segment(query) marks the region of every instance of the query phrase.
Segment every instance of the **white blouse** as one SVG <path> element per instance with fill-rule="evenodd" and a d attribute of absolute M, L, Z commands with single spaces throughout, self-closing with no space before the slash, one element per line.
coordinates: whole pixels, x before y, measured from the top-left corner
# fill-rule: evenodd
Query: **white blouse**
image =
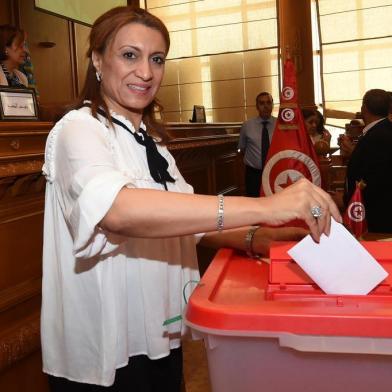
<path fill-rule="evenodd" d="M 179 321 L 163 326 L 164 321 L 181 314 L 184 306 L 183 288 L 188 281 L 199 279 L 194 236 L 159 239 L 144 239 L 119 236 L 100 229 L 97 225 L 106 214 L 122 187 L 160 189 L 164 191 L 162 185 L 155 182 L 150 176 L 144 146 L 137 143 L 133 136 L 117 124 L 114 128 L 105 127 L 106 119 L 101 118 L 101 122 L 91 116 L 89 107 L 67 113 L 52 129 L 47 140 L 43 171 L 47 179 L 44 228 L 43 271 L 43 293 L 41 323 L 41 332 L 44 372 L 79 382 L 108 386 L 114 383 L 115 369 L 127 365 L 129 357 L 144 354 L 154 360 L 168 355 L 170 350 L 180 346 L 180 338 L 185 332 L 185 326 Z M 177 181 L 167 184 L 169 191 L 191 193 L 193 189 L 180 174 L 173 158 L 165 146 L 156 146 L 169 163 L 168 172 Z M 114 117 L 123 122 L 134 132 L 132 124 L 123 117 L 112 113 Z"/>

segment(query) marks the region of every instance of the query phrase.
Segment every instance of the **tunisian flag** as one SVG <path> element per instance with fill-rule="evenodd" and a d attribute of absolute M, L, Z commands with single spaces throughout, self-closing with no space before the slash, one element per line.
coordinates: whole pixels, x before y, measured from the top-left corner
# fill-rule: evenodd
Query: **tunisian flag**
<path fill-rule="evenodd" d="M 351 233 L 357 238 L 358 238 L 367 231 L 367 225 L 365 209 L 363 202 L 362 195 L 362 190 L 366 185 L 362 180 L 356 182 L 356 188 L 351 198 L 346 211 L 343 217 L 344 224 Z"/>
<path fill-rule="evenodd" d="M 283 87 L 280 98 L 280 103 L 279 114 L 266 160 L 265 166 L 263 170 L 261 188 L 260 192 L 261 196 L 268 196 L 282 190 L 299 179 L 305 177 L 315 184 L 321 187 L 321 176 L 317 157 L 310 138 L 306 130 L 302 114 L 297 102 L 297 85 L 294 64 L 291 59 L 286 59 L 284 66 L 284 72 Z"/>

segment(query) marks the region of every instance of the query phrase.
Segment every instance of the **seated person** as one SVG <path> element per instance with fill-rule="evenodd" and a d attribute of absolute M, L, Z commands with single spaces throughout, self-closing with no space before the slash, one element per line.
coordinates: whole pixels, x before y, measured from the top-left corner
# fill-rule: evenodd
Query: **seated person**
<path fill-rule="evenodd" d="M 324 127 L 324 118 L 322 114 L 316 110 L 310 109 L 302 109 L 302 113 L 304 118 L 305 126 L 315 148 L 317 155 L 326 155 L 329 151 L 330 145 L 331 135 Z"/>
<path fill-rule="evenodd" d="M 14 87 L 28 87 L 28 81 L 26 75 L 17 68 L 25 61 L 26 53 L 24 43 L 25 39 L 25 35 L 24 31 L 10 25 L 0 25 L 0 85 Z"/>

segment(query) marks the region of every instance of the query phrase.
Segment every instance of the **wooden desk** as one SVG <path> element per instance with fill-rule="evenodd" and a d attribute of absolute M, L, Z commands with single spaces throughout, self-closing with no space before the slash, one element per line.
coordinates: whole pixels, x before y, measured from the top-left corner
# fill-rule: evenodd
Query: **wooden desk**
<path fill-rule="evenodd" d="M 168 147 L 175 158 L 178 166 L 185 179 L 194 187 L 195 193 L 208 194 L 215 194 L 222 193 L 228 195 L 239 195 L 243 194 L 244 188 L 244 172 L 243 163 L 241 158 L 237 151 L 241 123 L 198 124 L 196 123 L 182 124 L 178 123 L 171 123 L 168 127 L 168 132 L 173 138 Z"/>
<path fill-rule="evenodd" d="M 380 241 L 378 240 L 384 241 L 389 240 L 387 241 L 392 241 L 392 233 L 367 233 L 363 235 L 362 238 L 365 241 Z"/>
<path fill-rule="evenodd" d="M 46 380 L 41 371 L 39 324 L 41 283 L 42 230 L 45 180 L 41 175 L 44 148 L 47 134 L 53 124 L 38 122 L 0 122 L 0 390 L 9 392 L 18 391 L 46 391 Z"/>

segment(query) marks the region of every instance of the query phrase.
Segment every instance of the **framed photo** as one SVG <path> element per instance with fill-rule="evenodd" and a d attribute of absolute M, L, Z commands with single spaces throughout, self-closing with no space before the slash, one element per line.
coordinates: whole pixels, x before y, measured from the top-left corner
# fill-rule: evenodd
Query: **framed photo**
<path fill-rule="evenodd" d="M 198 122 L 205 123 L 206 121 L 206 117 L 205 110 L 204 106 L 198 105 L 194 105 L 193 112 L 192 121 L 190 122 Z"/>
<path fill-rule="evenodd" d="M 38 111 L 35 93 L 34 89 L 26 88 L 12 88 L 4 86 L 0 86 L 0 120 L 38 120 Z"/>

